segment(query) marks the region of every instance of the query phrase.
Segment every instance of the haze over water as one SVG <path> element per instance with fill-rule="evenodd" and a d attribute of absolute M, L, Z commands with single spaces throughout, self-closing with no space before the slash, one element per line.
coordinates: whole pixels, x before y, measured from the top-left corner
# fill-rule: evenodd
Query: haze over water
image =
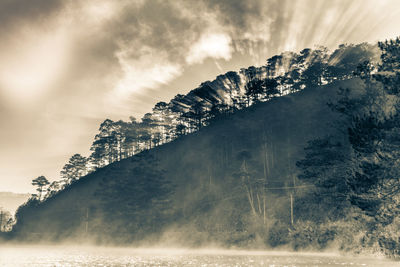
<path fill-rule="evenodd" d="M 298 267 L 307 266 L 400 266 L 398 263 L 376 258 L 343 256 L 333 253 L 307 253 L 252 251 L 235 250 L 203 249 L 196 250 L 186 249 L 162 249 L 158 248 L 152 249 L 118 248 L 94 247 L 76 247 L 54 246 L 30 246 L 5 246 L 0 248 L 0 266 L 9 267 L 60 266 L 113 266 L 117 267 L 122 266 L 272 266 L 276 267 L 283 266 L 294 266 Z"/>

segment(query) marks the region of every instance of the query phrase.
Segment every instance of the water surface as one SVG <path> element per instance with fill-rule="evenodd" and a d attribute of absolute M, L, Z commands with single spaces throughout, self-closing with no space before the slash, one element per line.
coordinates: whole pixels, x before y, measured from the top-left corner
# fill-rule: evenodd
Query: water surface
<path fill-rule="evenodd" d="M 252 251 L 203 249 L 199 250 L 173 249 L 144 249 L 122 248 L 88 247 L 54 246 L 0 246 L 0 266 L 9 267 L 13 266 L 24 267 L 46 266 L 50 267 L 59 266 L 113 266 L 117 267 L 122 266 L 216 266 L 268 266 L 272 267 L 285 266 L 292 267 L 317 266 L 400 266 L 400 263 L 378 258 L 358 257 L 342 256 L 332 253 L 301 253 L 279 252 Z"/>

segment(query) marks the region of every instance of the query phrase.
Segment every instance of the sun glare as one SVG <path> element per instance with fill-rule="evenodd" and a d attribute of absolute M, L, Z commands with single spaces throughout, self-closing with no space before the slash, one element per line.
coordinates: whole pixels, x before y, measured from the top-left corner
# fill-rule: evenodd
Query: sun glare
<path fill-rule="evenodd" d="M 60 76 L 64 69 L 67 59 L 67 41 L 65 35 L 60 31 L 55 34 L 48 34 L 39 38 L 30 36 L 27 38 L 20 38 L 17 43 L 15 40 L 10 46 L 6 55 L 1 55 L 0 66 L 0 84 L 2 89 L 12 98 L 20 100 L 32 100 L 48 90 L 49 90 L 54 81 Z"/>

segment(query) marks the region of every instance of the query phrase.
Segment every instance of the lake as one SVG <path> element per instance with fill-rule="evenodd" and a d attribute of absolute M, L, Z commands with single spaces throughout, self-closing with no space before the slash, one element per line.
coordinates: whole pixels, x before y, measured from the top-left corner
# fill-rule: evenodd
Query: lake
<path fill-rule="evenodd" d="M 46 266 L 50 267 L 61 266 L 151 266 L 205 266 L 209 267 L 214 266 L 268 266 L 272 267 L 285 266 L 291 267 L 316 266 L 400 266 L 400 263 L 393 262 L 388 260 L 375 258 L 342 256 L 332 253 L 305 253 L 252 251 L 232 250 L 206 249 L 195 250 L 185 249 L 162 249 L 158 248 L 148 249 L 121 248 L 57 246 L 22 246 L 0 246 L 0 266 L 5 267 L 17 266 L 22 267 Z"/>

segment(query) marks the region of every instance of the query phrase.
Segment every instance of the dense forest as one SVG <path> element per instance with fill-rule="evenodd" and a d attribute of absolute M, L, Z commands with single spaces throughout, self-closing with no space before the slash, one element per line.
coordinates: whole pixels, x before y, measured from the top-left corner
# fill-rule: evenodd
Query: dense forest
<path fill-rule="evenodd" d="M 238 73 L 229 72 L 213 81 L 204 83 L 186 95 L 177 95 L 168 103 L 160 102 L 139 120 L 132 118 L 129 122 L 105 120 L 101 125 L 91 147 L 91 155 L 87 158 L 77 154 L 72 156 L 61 172 L 61 181 L 50 183 L 42 175 L 32 181 L 39 192 L 19 209 L 16 215 L 17 222 L 8 237 L 24 240 L 49 240 L 84 239 L 101 244 L 146 244 L 154 242 L 195 246 L 214 244 L 231 247 L 272 247 L 289 246 L 295 249 L 320 249 L 332 248 L 361 253 L 379 253 L 394 257 L 399 257 L 400 241 L 399 203 L 400 199 L 399 174 L 400 134 L 400 39 L 371 44 L 343 45 L 331 53 L 325 48 L 305 49 L 298 53 L 287 52 L 268 59 L 266 66 L 243 69 Z"/>

